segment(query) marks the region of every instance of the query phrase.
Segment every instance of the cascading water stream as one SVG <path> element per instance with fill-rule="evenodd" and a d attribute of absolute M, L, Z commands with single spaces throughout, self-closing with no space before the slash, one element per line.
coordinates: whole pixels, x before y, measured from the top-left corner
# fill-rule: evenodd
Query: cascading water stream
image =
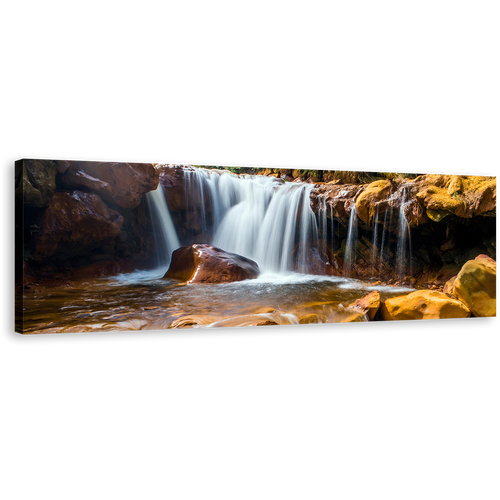
<path fill-rule="evenodd" d="M 357 280 L 337 276 L 339 245 L 346 233 L 345 224 L 335 217 L 338 205 L 316 192 L 318 216 L 311 210 L 311 184 L 289 183 L 263 176 L 237 176 L 231 173 L 186 169 L 186 179 L 182 179 L 184 170 L 176 168 L 174 180 L 186 182 L 167 183 L 171 178 L 162 179 L 172 190 L 160 186 L 143 198 L 150 208 L 151 220 L 143 229 L 145 233 L 154 230 L 159 267 L 110 276 L 75 275 L 69 290 L 65 278 L 57 289 L 58 279 L 24 288 L 23 317 L 25 333 L 44 333 L 131 329 L 138 330 L 210 326 L 242 326 L 341 322 L 361 319 L 347 305 L 375 290 L 381 295 L 381 302 L 412 290 L 397 283 L 397 288 L 363 279 L 369 271 L 360 268 L 374 258 L 367 250 L 369 243 L 367 235 L 373 230 L 374 249 L 381 237 L 382 247 L 387 244 L 387 265 L 404 274 L 404 265 L 411 271 L 412 249 L 408 215 L 411 207 L 410 190 L 402 186 L 391 199 L 384 214 L 376 209 L 373 229 L 367 226 L 357 214 L 355 204 L 351 203 L 345 250 L 345 276 L 356 275 Z M 263 272 L 258 278 L 211 286 L 200 285 L 178 286 L 183 283 L 163 278 L 172 253 L 180 245 L 167 202 L 171 209 L 184 245 L 194 243 L 200 238 L 229 251 L 235 251 L 257 261 Z M 334 274 L 316 258 L 325 249 L 333 256 Z M 54 296 L 48 307 L 40 306 L 40 295 Z M 135 222 L 140 222 L 143 214 L 141 206 Z M 145 240 L 149 244 L 152 233 Z"/>
<path fill-rule="evenodd" d="M 412 258 L 411 235 L 410 227 L 405 212 L 405 208 L 409 200 L 409 194 L 407 188 L 403 188 L 400 203 L 398 222 L 397 256 L 396 263 L 397 272 L 400 279 L 404 279 L 406 275 L 412 276 Z M 408 260 L 408 269 L 405 265 Z"/>
<path fill-rule="evenodd" d="M 326 201 L 325 197 L 319 197 L 320 211 L 320 234 L 322 245 L 321 243 L 321 248 L 324 255 L 326 255 L 327 251 L 328 231 L 328 225 L 327 210 Z"/>
<path fill-rule="evenodd" d="M 215 233 L 213 244 L 227 251 L 238 253 L 255 260 L 263 271 L 272 272 L 298 271 L 304 273 L 307 269 L 307 248 L 317 241 L 317 233 L 316 220 L 310 206 L 309 198 L 311 189 L 310 185 L 268 183 L 268 186 L 256 186 L 253 178 L 245 178 L 240 184 L 239 202 L 227 211 Z M 291 254 L 296 250 L 295 256 Z"/>
<path fill-rule="evenodd" d="M 374 226 L 372 246 L 372 265 L 375 271 L 376 268 L 377 254 L 379 240 L 379 207 L 377 204 L 375 211 L 373 224 Z"/>
<path fill-rule="evenodd" d="M 344 259 L 344 275 L 350 277 L 351 277 L 352 273 L 352 265 L 354 260 L 355 254 L 355 247 L 358 237 L 358 220 L 355 202 L 351 204 L 350 211 L 350 215 L 348 229 L 348 233 L 345 250 Z"/>
<path fill-rule="evenodd" d="M 157 189 L 146 194 L 146 198 L 150 212 L 152 216 L 153 226 L 157 252 L 157 264 L 159 268 L 167 268 L 170 263 L 172 252 L 181 246 L 166 202 L 163 190 L 160 183 Z"/>
<path fill-rule="evenodd" d="M 315 216 L 310 206 L 311 184 L 291 183 L 284 183 L 273 178 L 262 176 L 237 175 L 224 171 L 201 169 L 184 169 L 186 184 L 185 198 L 187 211 L 200 212 L 203 228 L 212 237 L 210 243 L 226 251 L 236 253 L 255 260 L 263 272 L 281 273 L 292 271 L 307 273 L 309 261 L 308 250 L 318 246 L 318 227 Z"/>
<path fill-rule="evenodd" d="M 310 206 L 310 195 L 314 185 L 303 183 L 287 183 L 268 176 L 237 175 L 226 171 L 187 167 L 183 169 L 185 209 L 189 226 L 183 237 L 183 244 L 208 243 L 227 251 L 236 253 L 255 260 L 264 273 L 311 272 L 313 259 L 328 259 L 329 252 L 335 248 L 335 219 L 332 206 L 328 207 L 324 196 L 318 197 L 319 211 L 316 217 Z M 411 235 L 405 209 L 409 201 L 409 191 L 404 188 L 396 196 L 401 196 L 396 221 L 392 202 L 382 215 L 377 206 L 373 218 L 371 261 L 374 274 L 383 273 L 389 258 L 400 279 L 412 274 L 411 263 Z M 163 190 L 160 186 L 156 191 L 149 193 L 147 199 L 152 213 L 160 267 L 166 267 L 170 262 L 171 254 L 180 244 L 165 199 Z M 344 276 L 352 278 L 356 256 L 356 246 L 361 230 L 354 202 L 351 206 L 344 255 Z"/>

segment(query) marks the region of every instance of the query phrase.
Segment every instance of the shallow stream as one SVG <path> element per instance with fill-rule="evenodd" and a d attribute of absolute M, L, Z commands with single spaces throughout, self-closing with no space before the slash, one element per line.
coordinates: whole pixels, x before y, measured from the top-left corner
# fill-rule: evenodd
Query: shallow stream
<path fill-rule="evenodd" d="M 25 333 L 44 333 L 122 330 L 158 330 L 180 327 L 250 326 L 272 324 L 329 323 L 352 321 L 352 314 L 344 307 L 374 290 L 379 290 L 382 299 L 408 292 L 408 288 L 375 285 L 374 282 L 338 277 L 315 276 L 295 273 L 281 274 L 263 274 L 257 279 L 225 284 L 209 285 L 182 285 L 172 281 L 162 279 L 165 269 L 151 271 L 142 271 L 105 278 L 58 282 L 49 286 L 35 285 L 25 290 L 24 311 Z"/>

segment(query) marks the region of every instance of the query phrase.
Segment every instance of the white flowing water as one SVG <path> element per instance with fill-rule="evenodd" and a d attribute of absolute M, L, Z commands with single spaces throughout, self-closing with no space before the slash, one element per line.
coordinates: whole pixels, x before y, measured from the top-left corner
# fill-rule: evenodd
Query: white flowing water
<path fill-rule="evenodd" d="M 320 207 L 319 211 L 320 229 L 319 233 L 322 244 L 320 245 L 324 255 L 326 255 L 328 248 L 327 241 L 328 243 L 328 223 L 327 212 L 326 197 L 319 197 L 319 203 Z"/>
<path fill-rule="evenodd" d="M 309 250 L 318 245 L 318 230 L 316 218 L 310 206 L 310 195 L 313 185 L 297 183 L 284 183 L 272 177 L 244 175 L 237 175 L 224 171 L 201 169 L 184 169 L 186 181 L 186 211 L 199 211 L 204 229 L 213 236 L 209 243 L 226 251 L 239 254 L 256 261 L 263 272 L 307 272 L 309 261 Z"/>
<path fill-rule="evenodd" d="M 158 268 L 167 268 L 170 263 L 172 252 L 181 246 L 168 208 L 162 187 L 159 185 L 157 189 L 146 194 L 146 198 L 152 219 L 157 252 Z"/>
<path fill-rule="evenodd" d="M 372 246 L 372 264 L 374 268 L 376 267 L 377 255 L 378 248 L 379 242 L 379 207 L 377 204 L 375 211 L 373 225 L 374 226 Z"/>
<path fill-rule="evenodd" d="M 405 212 L 405 208 L 409 200 L 408 189 L 403 189 L 403 195 L 400 204 L 398 222 L 398 230 L 396 266 L 399 277 L 401 279 L 408 275 L 412 277 L 412 259 L 411 236 L 410 227 Z M 406 261 L 408 261 L 408 266 L 406 266 Z"/>
<path fill-rule="evenodd" d="M 348 233 L 345 250 L 344 263 L 344 275 L 350 277 L 352 276 L 352 265 L 354 260 L 355 254 L 355 248 L 358 237 L 358 220 L 355 202 L 351 204 L 350 211 L 350 216 L 349 220 Z"/>
<path fill-rule="evenodd" d="M 335 219 L 331 205 L 329 214 L 325 196 L 318 197 L 319 209 L 317 218 L 310 207 L 310 195 L 314 185 L 303 183 L 287 183 L 268 176 L 237 175 L 226 171 L 187 167 L 183 171 L 184 176 L 186 213 L 191 215 L 198 227 L 182 244 L 209 243 L 226 251 L 236 253 L 256 261 L 263 273 L 310 273 L 313 254 L 327 256 L 329 252 L 329 245 L 335 249 Z M 409 198 L 408 190 L 403 190 L 395 228 L 392 224 L 396 214 L 392 206 L 382 216 L 377 208 L 374 215 L 371 259 L 374 270 L 389 258 L 401 279 L 412 274 L 411 263 L 411 234 L 405 211 Z M 156 191 L 147 194 L 147 200 L 151 210 L 158 255 L 158 266 L 162 271 L 169 265 L 172 253 L 180 244 L 168 209 L 163 190 L 160 186 Z M 344 256 L 344 276 L 352 277 L 360 228 L 355 205 L 353 202 L 350 212 Z"/>
<path fill-rule="evenodd" d="M 149 206 L 158 255 L 158 269 L 146 270 L 105 278 L 75 280 L 70 290 L 65 284 L 55 289 L 52 283 L 41 294 L 38 288 L 27 290 L 23 312 L 25 332 L 38 333 L 73 331 L 159 329 L 193 326 L 241 326 L 259 324 L 296 324 L 313 316 L 318 323 L 343 322 L 351 313 L 344 307 L 375 289 L 381 293 L 382 300 L 412 290 L 404 287 L 396 288 L 351 278 L 357 240 L 366 230 L 358 220 L 355 205 L 351 206 L 345 254 L 345 277 L 308 275 L 314 251 L 325 249 L 326 240 L 336 250 L 335 239 L 341 237 L 331 204 L 329 213 L 324 198 L 320 199 L 318 222 L 310 206 L 311 184 L 286 183 L 270 177 L 237 175 L 226 172 L 188 168 L 184 170 L 186 185 L 186 224 L 196 224 L 196 230 L 188 231 L 187 235 L 256 260 L 263 272 L 257 279 L 214 286 L 197 285 L 181 286 L 176 282 L 162 278 L 171 258 L 171 254 L 180 244 L 162 188 L 147 194 L 145 198 Z M 376 214 L 374 244 L 380 243 L 380 255 L 386 247 L 388 256 L 397 255 L 390 260 L 401 273 L 408 262 L 411 275 L 411 235 L 405 211 L 409 193 L 405 192 L 400 204 L 397 225 L 392 225 L 393 209 L 385 211 L 383 228 L 377 229 L 382 220 L 382 214 Z M 188 244 L 202 241 L 182 242 Z"/>

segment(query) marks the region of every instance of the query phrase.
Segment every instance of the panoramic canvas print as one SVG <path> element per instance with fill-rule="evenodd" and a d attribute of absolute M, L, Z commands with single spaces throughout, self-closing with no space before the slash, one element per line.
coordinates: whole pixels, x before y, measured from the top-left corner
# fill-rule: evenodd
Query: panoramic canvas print
<path fill-rule="evenodd" d="M 27 334 L 124 330 L 154 330 L 209 327 L 231 327 L 488 317 L 496 315 L 496 178 L 487 176 L 426 174 L 190 165 L 25 159 L 15 162 L 16 331 Z"/>

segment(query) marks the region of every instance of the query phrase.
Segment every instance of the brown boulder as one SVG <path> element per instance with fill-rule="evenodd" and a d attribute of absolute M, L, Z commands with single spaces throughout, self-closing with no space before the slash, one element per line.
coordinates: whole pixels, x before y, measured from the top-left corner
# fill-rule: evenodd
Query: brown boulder
<path fill-rule="evenodd" d="M 358 299 L 349 306 L 349 309 L 367 315 L 370 320 L 373 320 L 380 306 L 380 295 L 378 291 L 374 291 L 359 299 Z"/>
<path fill-rule="evenodd" d="M 159 180 L 159 173 L 152 163 L 122 163 L 79 161 L 70 162 L 69 168 L 61 178 L 64 185 L 71 188 L 92 190 L 100 195 L 104 200 L 124 208 L 134 208 L 139 205 L 144 194 L 157 188 Z"/>
<path fill-rule="evenodd" d="M 258 265 L 252 260 L 237 254 L 226 252 L 218 248 L 205 244 L 194 244 L 194 245 L 182 247 L 173 252 L 170 266 L 164 277 L 166 279 L 173 279 L 188 283 L 203 283 L 207 284 L 220 283 L 227 283 L 231 282 L 257 278 L 260 273 Z"/>
<path fill-rule="evenodd" d="M 437 291 L 424 290 L 420 290 L 406 295 L 394 297 L 386 300 L 382 305 L 381 310 L 383 319 L 388 320 L 438 319 L 449 318 L 464 318 L 470 316 L 470 311 L 461 301 L 452 299 L 445 294 Z"/>
<path fill-rule="evenodd" d="M 461 301 L 466 304 L 475 316 L 489 317 L 496 316 L 496 261 L 485 255 L 479 255 L 476 259 L 467 261 L 460 271 L 454 283 L 454 292 Z"/>
<path fill-rule="evenodd" d="M 83 255 L 94 247 L 100 242 L 119 235 L 123 221 L 122 216 L 108 207 L 97 194 L 75 191 L 71 193 L 65 192 L 56 192 L 42 215 L 38 224 L 40 232 L 35 241 L 35 247 L 34 260 L 42 261 L 51 256 L 69 257 Z"/>

